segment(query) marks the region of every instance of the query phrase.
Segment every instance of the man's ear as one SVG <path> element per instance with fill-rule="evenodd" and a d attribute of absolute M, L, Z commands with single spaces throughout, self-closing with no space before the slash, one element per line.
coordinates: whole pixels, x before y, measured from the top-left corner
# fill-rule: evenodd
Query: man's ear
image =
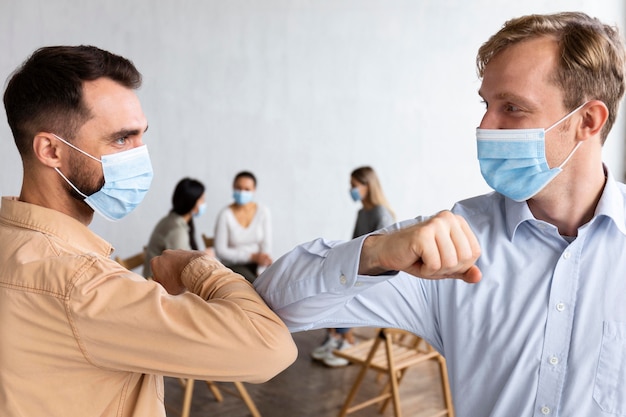
<path fill-rule="evenodd" d="M 606 105 L 601 100 L 592 100 L 587 103 L 582 110 L 582 123 L 579 125 L 577 133 L 578 140 L 586 140 L 592 137 L 600 136 L 602 129 L 605 125 L 609 115 L 609 111 Z"/>
<path fill-rule="evenodd" d="M 61 157 L 63 150 L 61 146 L 59 146 L 59 140 L 49 133 L 45 132 L 38 132 L 33 139 L 33 151 L 35 158 L 45 165 L 51 167 L 59 167 L 62 165 L 61 161 Z"/>

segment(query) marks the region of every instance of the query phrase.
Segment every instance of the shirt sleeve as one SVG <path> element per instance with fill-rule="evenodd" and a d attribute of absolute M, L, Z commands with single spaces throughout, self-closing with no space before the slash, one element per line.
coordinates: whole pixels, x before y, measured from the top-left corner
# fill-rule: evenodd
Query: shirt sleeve
<path fill-rule="evenodd" d="M 393 272 L 379 276 L 358 275 L 360 252 L 366 235 L 346 242 L 319 239 L 300 245 L 276 261 L 254 281 L 255 287 L 268 304 L 283 320 L 292 331 L 308 330 L 313 328 L 370 326 L 381 327 L 397 327 L 423 334 L 430 329 L 427 294 L 421 286 L 421 280 L 406 274 Z M 394 225 L 377 233 L 389 232 L 401 226 Z"/>
<path fill-rule="evenodd" d="M 162 286 L 125 270 L 112 261 L 108 262 L 97 258 L 76 283 L 67 302 L 68 316 L 77 341 L 86 359 L 96 366 L 109 369 L 207 380 L 264 382 L 293 363 L 297 354 L 295 345 L 285 325 L 267 306 L 248 282 L 209 256 L 195 258 L 183 271 L 182 279 L 189 291 L 179 295 L 169 295 Z"/>

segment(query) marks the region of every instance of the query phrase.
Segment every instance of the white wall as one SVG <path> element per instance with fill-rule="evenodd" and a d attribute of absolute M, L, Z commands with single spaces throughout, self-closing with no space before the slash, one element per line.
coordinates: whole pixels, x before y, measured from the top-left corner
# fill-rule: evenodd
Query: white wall
<path fill-rule="evenodd" d="M 527 0 L 519 3 L 499 0 L 308 0 L 131 0 L 84 1 L 76 0 L 0 0 L 0 77 L 3 81 L 38 46 L 57 44 L 93 44 L 131 58 L 145 77 L 139 94 L 151 127 L 146 137 L 155 170 L 154 184 L 144 203 L 126 219 L 114 224 L 96 217 L 91 228 L 114 244 L 121 256 L 129 255 L 144 246 L 155 222 L 169 210 L 171 194 L 177 181 L 184 176 L 196 177 L 206 184 L 209 209 L 197 222 L 198 232 L 212 233 L 216 212 L 230 201 L 232 175 L 242 169 L 252 170 L 259 178 L 258 199 L 270 207 L 274 222 L 274 255 L 280 255 L 298 243 L 320 236 L 336 239 L 350 238 L 358 206 L 349 199 L 349 172 L 359 165 L 370 164 L 379 172 L 386 194 L 400 218 L 433 213 L 469 196 L 489 191 L 481 178 L 476 160 L 474 132 L 482 113 L 474 64 L 476 49 L 509 18 L 524 14 L 579 9 L 623 28 L 626 21 L 624 0 Z M 3 115 L 0 125 L 0 195 L 19 194 L 22 166 Z M 619 178 L 623 178 L 624 124 L 621 117 L 606 145 L 605 160 Z"/>

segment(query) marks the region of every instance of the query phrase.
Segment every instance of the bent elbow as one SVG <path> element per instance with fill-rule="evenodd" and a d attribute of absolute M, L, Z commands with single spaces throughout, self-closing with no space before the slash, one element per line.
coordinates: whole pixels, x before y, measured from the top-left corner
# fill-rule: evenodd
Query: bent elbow
<path fill-rule="evenodd" d="M 295 362 L 298 352 L 296 344 L 288 331 L 284 331 L 267 350 L 263 356 L 262 363 L 258 364 L 256 379 L 249 381 L 252 383 L 262 383 L 268 381 L 286 369 Z"/>

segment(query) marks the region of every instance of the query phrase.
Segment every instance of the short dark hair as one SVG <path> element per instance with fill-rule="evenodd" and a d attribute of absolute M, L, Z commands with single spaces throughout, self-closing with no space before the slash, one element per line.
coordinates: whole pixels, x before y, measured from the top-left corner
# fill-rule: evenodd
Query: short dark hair
<path fill-rule="evenodd" d="M 129 88 L 136 89 L 141 86 L 141 75 L 130 60 L 92 46 L 80 46 L 49 46 L 38 49 L 11 75 L 4 93 L 4 102 L 8 122 L 13 134 L 16 145 L 23 159 L 32 155 L 32 140 L 37 133 L 43 131 L 54 132 L 70 140 L 91 115 L 83 100 L 83 83 L 105 77 Z"/>
<path fill-rule="evenodd" d="M 242 171 L 238 173 L 237 173 L 233 181 L 233 185 L 239 178 L 250 178 L 253 182 L 256 189 L 257 183 L 257 182 L 256 178 L 252 172 L 246 171 Z"/>

